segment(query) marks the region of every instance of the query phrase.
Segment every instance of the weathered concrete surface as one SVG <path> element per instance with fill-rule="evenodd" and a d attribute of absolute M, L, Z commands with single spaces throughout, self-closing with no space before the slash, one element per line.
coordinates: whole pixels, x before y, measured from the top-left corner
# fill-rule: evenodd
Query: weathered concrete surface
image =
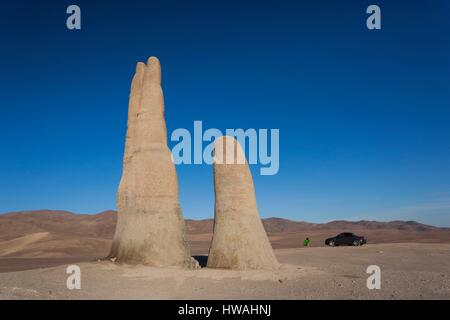
<path fill-rule="evenodd" d="M 188 246 L 185 239 L 185 227 L 178 201 L 178 185 L 175 167 L 171 159 L 171 153 L 167 146 L 167 132 L 164 115 L 164 100 L 161 85 L 161 68 L 159 60 L 151 56 L 146 64 L 138 62 L 132 83 L 129 104 L 128 121 L 122 177 L 117 196 L 118 220 L 110 257 L 115 257 L 119 262 L 138 263 L 155 266 L 193 266 Z"/>
<path fill-rule="evenodd" d="M 253 182 L 251 174 L 243 152 L 239 144 L 234 138 L 225 136 L 216 140 L 215 145 L 214 179 L 215 197 L 215 210 L 214 233 L 207 264 L 208 268 L 247 269 L 277 269 L 279 265 L 267 236 L 258 212 Z"/>

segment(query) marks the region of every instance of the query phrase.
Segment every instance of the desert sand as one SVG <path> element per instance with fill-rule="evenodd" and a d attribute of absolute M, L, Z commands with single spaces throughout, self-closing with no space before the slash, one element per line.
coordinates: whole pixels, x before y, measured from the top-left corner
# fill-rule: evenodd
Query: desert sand
<path fill-rule="evenodd" d="M 273 271 L 243 271 L 203 268 L 199 270 L 183 270 L 176 267 L 160 268 L 120 264 L 102 259 L 108 255 L 112 240 L 116 221 L 116 212 L 110 211 L 95 215 L 81 215 L 68 212 L 43 210 L 0 215 L 0 299 L 172 299 L 399 299 L 413 298 L 422 299 L 450 299 L 450 229 L 430 226 L 411 221 L 376 222 L 372 221 L 337 221 L 321 224 L 292 221 L 278 218 L 262 219 L 281 268 Z M 213 219 L 199 221 L 185 220 L 192 253 L 204 267 L 212 236 Z M 368 244 L 360 247 L 324 247 L 324 239 L 345 231 L 353 232 L 368 238 Z M 66 267 L 74 263 L 81 267 L 81 290 L 68 290 L 66 286 Z M 381 269 L 381 290 L 368 290 L 366 286 L 367 277 L 366 270 L 369 265 L 378 265 Z M 312 241 L 312 247 L 302 248 L 303 239 L 308 236 Z"/>
<path fill-rule="evenodd" d="M 0 273 L 0 299 L 7 299 L 450 299 L 450 244 L 375 244 L 358 247 L 324 247 L 279 249 L 274 251 L 282 266 L 277 270 L 241 271 L 205 268 L 198 270 L 188 270 L 177 267 L 159 268 L 140 265 L 135 266 L 103 261 L 77 263 L 81 269 L 81 290 L 67 290 L 66 285 L 66 264 L 55 267 L 15 272 Z M 368 290 L 366 286 L 366 267 L 373 264 L 378 265 L 381 269 L 381 290 Z"/>

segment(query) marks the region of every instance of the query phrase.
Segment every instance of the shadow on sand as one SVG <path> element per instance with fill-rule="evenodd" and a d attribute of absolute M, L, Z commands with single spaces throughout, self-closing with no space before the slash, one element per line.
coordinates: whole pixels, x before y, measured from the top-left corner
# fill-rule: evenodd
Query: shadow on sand
<path fill-rule="evenodd" d="M 198 262 L 201 267 L 201 268 L 205 268 L 207 266 L 208 256 L 209 255 L 195 255 L 197 256 L 192 256 L 192 258 L 193 258 L 198 261 Z"/>

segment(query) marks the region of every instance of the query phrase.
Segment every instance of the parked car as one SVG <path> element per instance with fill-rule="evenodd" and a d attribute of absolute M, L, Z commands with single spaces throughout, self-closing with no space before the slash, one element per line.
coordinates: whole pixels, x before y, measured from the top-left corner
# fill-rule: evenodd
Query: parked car
<path fill-rule="evenodd" d="M 358 236 L 352 233 L 345 232 L 340 234 L 335 237 L 329 238 L 325 240 L 325 244 L 331 246 L 345 245 L 349 245 L 358 246 L 367 243 L 367 240 L 362 236 Z"/>

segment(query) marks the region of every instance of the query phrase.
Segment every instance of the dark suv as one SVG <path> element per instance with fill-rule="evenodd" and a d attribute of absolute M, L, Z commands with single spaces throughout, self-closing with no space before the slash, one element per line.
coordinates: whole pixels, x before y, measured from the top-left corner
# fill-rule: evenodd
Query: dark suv
<path fill-rule="evenodd" d="M 358 246 L 367 243 L 367 241 L 364 237 L 355 235 L 355 234 L 346 232 L 348 233 L 342 233 L 333 238 L 329 238 L 325 240 L 325 244 L 331 246 L 345 245 L 349 245 Z"/>

